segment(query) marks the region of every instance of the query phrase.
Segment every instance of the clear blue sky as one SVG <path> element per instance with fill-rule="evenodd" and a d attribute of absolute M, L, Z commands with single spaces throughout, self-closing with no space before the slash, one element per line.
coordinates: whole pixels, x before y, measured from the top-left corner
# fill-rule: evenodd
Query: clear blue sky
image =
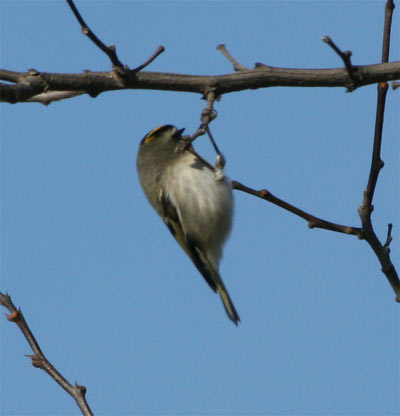
<path fill-rule="evenodd" d="M 243 321 L 237 328 L 228 320 L 217 296 L 212 292 L 148 204 L 139 187 L 135 164 L 139 140 L 151 129 L 166 122 L 195 131 L 204 104 L 199 95 L 156 91 L 124 91 L 105 93 L 94 99 L 85 96 L 49 105 L 27 104 L 1 105 L 2 195 L 2 248 L 1 291 L 8 291 L 22 310 L 48 358 L 72 382 L 76 380 L 88 388 L 87 398 L 96 415 L 390 415 L 399 414 L 399 306 L 369 246 L 356 238 L 321 230 L 309 230 L 305 222 L 277 207 L 243 193 L 235 193 L 236 209 L 234 229 L 226 248 L 220 271 Z M 196 74 L 221 74 L 233 72 L 230 64 L 215 48 L 223 42 L 242 64 L 251 67 L 256 62 L 283 67 L 323 68 L 340 67 L 343 63 L 320 38 L 329 35 L 343 50 L 352 49 L 354 64 L 372 64 L 380 61 L 384 1 L 376 1 L 77 1 L 77 5 L 93 30 L 107 44 L 115 43 L 120 59 L 133 68 L 141 63 L 161 44 L 167 49 L 147 70 Z M 225 95 L 217 105 L 219 115 L 211 129 L 227 158 L 227 175 L 257 189 L 265 187 L 278 196 L 324 219 L 358 227 L 358 209 L 369 173 L 377 87 L 368 86 L 347 95 L 343 89 L 272 88 Z M 82 33 L 65 1 L 1 1 L 1 68 L 76 73 L 86 70 L 110 70 L 109 61 Z M 75 402 L 43 372 L 33 368 L 25 355 L 31 352 L 20 332 L 3 318 L 1 325 L 1 415 L 79 415 Z M 385 164 L 377 186 L 373 219 L 378 237 L 385 240 L 388 222 L 394 222 L 392 258 L 399 269 L 399 92 L 388 91 L 382 155 Z M 391 60 L 399 60 L 399 5 L 396 1 Z M 214 154 L 206 138 L 197 142 L 198 151 L 213 161 Z"/>

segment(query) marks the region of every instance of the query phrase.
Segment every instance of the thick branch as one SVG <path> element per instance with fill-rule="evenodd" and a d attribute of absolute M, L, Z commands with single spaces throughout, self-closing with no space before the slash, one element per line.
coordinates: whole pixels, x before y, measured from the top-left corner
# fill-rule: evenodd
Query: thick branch
<path fill-rule="evenodd" d="M 238 91 L 279 86 L 306 87 L 347 87 L 349 82 L 348 74 L 345 68 L 325 69 L 293 69 L 259 66 L 252 70 L 242 71 L 238 73 L 214 76 L 205 76 L 165 73 L 146 72 L 130 73 L 123 78 L 114 71 L 104 72 L 87 72 L 80 74 L 71 74 L 49 73 L 34 71 L 23 73 L 4 70 L 0 70 L 0 80 L 11 82 L 16 85 L 0 83 L 0 101 L 12 103 L 27 101 L 35 95 L 49 91 L 67 91 L 82 92 L 94 97 L 103 92 L 124 89 L 145 89 L 200 93 L 204 96 L 211 88 L 216 96 Z M 390 63 L 352 67 L 360 80 L 359 86 L 368 85 L 384 81 L 400 80 L 400 61 Z"/>
<path fill-rule="evenodd" d="M 27 324 L 21 310 L 16 308 L 8 294 L 4 294 L 0 292 L 0 305 L 9 310 L 10 314 L 6 315 L 8 320 L 15 323 L 19 328 L 29 344 L 34 354 L 28 356 L 31 360 L 33 366 L 42 369 L 48 374 L 66 391 L 74 398 L 83 415 L 88 416 L 93 416 L 85 397 L 86 392 L 86 388 L 77 384 L 73 385 L 68 382 L 53 366 L 46 358 L 33 334 Z"/>

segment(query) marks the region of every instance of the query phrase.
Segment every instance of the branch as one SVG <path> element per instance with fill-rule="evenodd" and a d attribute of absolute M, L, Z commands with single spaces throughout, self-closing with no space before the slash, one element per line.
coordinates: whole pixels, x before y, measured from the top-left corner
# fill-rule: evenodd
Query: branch
<path fill-rule="evenodd" d="M 212 88 L 216 96 L 239 91 L 280 86 L 305 87 L 348 87 L 348 75 L 342 68 L 328 69 L 293 69 L 261 66 L 252 70 L 231 74 L 214 76 L 212 75 L 207 76 L 166 73 L 146 72 L 129 73 L 123 78 L 113 71 L 105 72 L 94 72 L 88 71 L 78 74 L 66 74 L 39 72 L 34 70 L 23 73 L 0 69 L 0 80 L 10 82 L 14 84 L 0 83 L 0 101 L 12 103 L 25 102 L 29 100 L 37 94 L 49 91 L 71 91 L 85 93 L 93 97 L 107 91 L 127 89 L 144 89 L 198 93 L 204 95 Z M 354 66 L 360 79 L 359 87 L 385 81 L 400 80 L 400 61 L 390 63 L 361 66 Z"/>
<path fill-rule="evenodd" d="M 42 369 L 51 377 L 69 394 L 74 398 L 83 415 L 86 416 L 92 416 L 93 414 L 85 398 L 86 392 L 86 388 L 75 383 L 75 385 L 71 385 L 53 366 L 44 355 L 38 343 L 27 324 L 21 310 L 16 308 L 8 294 L 4 294 L 0 292 L 0 304 L 9 310 L 10 314 L 6 315 L 8 320 L 15 323 L 19 328 L 29 344 L 34 354 L 28 356 L 31 360 L 33 366 Z"/>
<path fill-rule="evenodd" d="M 373 207 L 372 203 L 379 174 L 384 165 L 381 156 L 382 137 L 386 97 L 388 89 L 388 82 L 382 82 L 378 84 L 377 97 L 377 104 L 375 126 L 373 150 L 370 171 L 367 186 L 363 194 L 363 200 L 358 210 L 365 236 L 365 239 L 374 251 L 382 267 L 382 271 L 387 278 L 396 295 L 396 301 L 400 303 L 400 281 L 398 275 L 390 258 L 391 227 L 389 226 L 387 239 L 384 245 L 382 245 L 375 233 L 372 223 L 371 216 L 373 211 Z M 394 5 L 392 0 L 387 0 L 385 10 L 385 16 L 383 40 L 382 53 L 382 62 L 387 62 L 389 55 L 390 38 L 392 17 Z"/>
<path fill-rule="evenodd" d="M 374 193 L 380 170 L 384 166 L 380 157 L 385 104 L 387 90 L 388 86 L 387 82 L 382 82 L 378 84 L 378 91 L 377 106 L 373 152 L 370 172 L 367 187 L 364 193 L 364 197 L 358 211 L 361 219 L 362 224 L 362 228 L 345 226 L 320 219 L 311 215 L 288 203 L 272 195 L 269 191 L 265 189 L 258 191 L 248 187 L 236 181 L 232 181 L 233 188 L 247 193 L 268 201 L 308 221 L 309 228 L 321 228 L 333 231 L 357 236 L 358 238 L 366 240 L 373 250 L 381 264 L 383 272 L 387 278 L 396 295 L 396 301 L 400 303 L 400 281 L 396 270 L 390 259 L 390 249 L 392 225 L 388 224 L 388 229 L 386 242 L 382 245 L 375 233 L 372 225 L 371 216 L 373 209 L 372 202 Z M 382 55 L 383 64 L 388 61 L 390 38 L 390 32 L 392 17 L 394 6 L 392 0 L 387 0 L 386 7 Z M 337 46 L 326 36 L 324 40 L 342 57 L 351 78 L 350 66 L 350 54 L 341 52 Z M 353 69 L 359 67 L 351 67 Z"/>
<path fill-rule="evenodd" d="M 302 218 L 306 220 L 310 229 L 315 228 L 319 228 L 356 236 L 360 239 L 363 239 L 363 232 L 361 228 L 342 225 L 327 221 L 314 216 L 278 198 L 265 189 L 258 191 L 248 187 L 236 181 L 232 181 L 232 185 L 233 189 L 239 190 L 262 199 L 270 202 Z"/>

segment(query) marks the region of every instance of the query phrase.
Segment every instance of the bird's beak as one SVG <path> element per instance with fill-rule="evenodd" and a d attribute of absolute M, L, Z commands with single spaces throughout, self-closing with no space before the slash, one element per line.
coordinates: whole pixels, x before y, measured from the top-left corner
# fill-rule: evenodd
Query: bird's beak
<path fill-rule="evenodd" d="M 179 129 L 178 131 L 181 136 L 183 132 L 184 132 L 185 128 L 181 128 L 183 129 Z"/>

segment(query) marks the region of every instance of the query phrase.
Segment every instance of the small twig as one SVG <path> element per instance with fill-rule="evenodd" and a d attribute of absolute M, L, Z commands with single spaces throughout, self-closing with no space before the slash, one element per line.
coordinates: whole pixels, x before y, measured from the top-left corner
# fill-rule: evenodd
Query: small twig
<path fill-rule="evenodd" d="M 204 135 L 206 132 L 204 128 L 203 130 L 200 126 L 191 136 L 186 136 L 186 137 L 190 142 L 191 143 L 195 140 L 200 136 Z"/>
<path fill-rule="evenodd" d="M 206 127 L 206 131 L 209 138 L 217 154 L 218 155 L 222 156 L 222 154 L 219 149 L 216 143 L 210 130 L 208 124 Z"/>
<path fill-rule="evenodd" d="M 384 63 L 388 62 L 389 58 L 390 42 L 391 35 L 392 17 L 395 6 L 393 0 L 389 0 L 386 2 L 385 9 L 385 17 L 383 34 L 382 55 L 382 63 Z"/>
<path fill-rule="evenodd" d="M 0 292 L 0 305 L 3 306 L 9 310 L 10 314 L 6 315 L 8 320 L 15 323 L 19 328 L 29 344 L 34 354 L 28 356 L 32 360 L 32 365 L 45 371 L 51 377 L 69 394 L 74 398 L 83 415 L 86 416 L 94 416 L 85 398 L 86 388 L 75 383 L 75 385 L 71 385 L 53 366 L 44 355 L 38 343 L 26 322 L 21 310 L 16 308 L 8 294 L 4 294 Z"/>
<path fill-rule="evenodd" d="M 217 97 L 216 97 L 213 89 L 209 89 L 204 95 L 203 98 L 207 100 L 207 104 L 206 108 L 202 110 L 201 117 L 201 123 L 199 127 L 192 135 L 183 136 L 182 143 L 176 148 L 176 152 L 189 151 L 203 161 L 208 168 L 213 171 L 218 168 L 221 169 L 225 166 L 225 161 L 224 157 L 220 151 L 213 137 L 209 128 L 209 123 L 217 117 L 217 114 L 213 107 L 215 100 L 216 102 Z M 191 145 L 195 139 L 205 134 L 207 133 L 214 148 L 217 154 L 217 159 L 216 163 L 214 167 L 210 164 L 198 154 L 195 151 Z"/>
<path fill-rule="evenodd" d="M 221 44 L 217 46 L 217 50 L 219 50 L 233 65 L 233 67 L 236 72 L 249 71 L 249 68 L 246 67 L 241 64 L 229 53 L 224 44 Z"/>
<path fill-rule="evenodd" d="M 351 85 L 347 87 L 347 92 L 350 92 L 356 89 L 358 85 L 358 80 L 354 72 L 354 68 L 351 62 L 351 58 L 352 52 L 350 51 L 346 51 L 342 52 L 332 40 L 329 36 L 323 36 L 322 41 L 328 44 L 340 57 L 343 61 L 349 77 L 351 81 Z"/>
<path fill-rule="evenodd" d="M 388 87 L 387 82 L 382 82 L 378 84 L 377 106 L 376 113 L 373 150 L 370 171 L 368 181 L 363 200 L 361 208 L 359 209 L 369 211 L 369 216 L 373 210 L 372 206 L 372 202 L 380 170 L 381 170 L 384 164 L 380 157 L 381 151 L 384 116 L 386 98 Z M 385 15 L 383 39 L 382 52 L 382 63 L 388 62 L 389 54 L 392 17 L 394 5 L 392 0 L 387 0 L 385 8 Z"/>
<path fill-rule="evenodd" d="M 189 151 L 195 154 L 192 146 L 191 146 L 193 141 L 195 140 L 200 136 L 205 134 L 206 130 L 201 128 L 201 126 L 191 135 L 186 135 L 182 137 L 181 143 L 179 143 L 175 150 L 176 152 L 180 152 Z"/>
<path fill-rule="evenodd" d="M 258 191 L 248 187 L 236 181 L 232 181 L 232 188 L 255 196 L 268 201 L 308 221 L 308 228 L 319 228 L 342 233 L 356 236 L 360 239 L 363 239 L 363 233 L 361 228 L 342 225 L 327 221 L 314 216 L 276 197 L 266 189 Z"/>
<path fill-rule="evenodd" d="M 207 104 L 206 108 L 202 110 L 201 117 L 201 127 L 205 128 L 208 127 L 209 123 L 216 119 L 217 115 L 217 113 L 214 108 L 214 104 L 218 97 L 215 96 L 215 90 L 211 88 L 209 89 L 208 89 L 203 98 L 207 99 Z"/>
<path fill-rule="evenodd" d="M 135 73 L 140 71 L 146 67 L 157 58 L 160 54 L 164 52 L 165 50 L 164 46 L 160 45 L 150 58 L 148 58 L 145 62 L 129 72 L 134 73 Z"/>
<path fill-rule="evenodd" d="M 201 122 L 200 129 L 204 129 L 206 132 L 218 156 L 220 156 L 223 158 L 222 154 L 219 149 L 214 139 L 209 127 L 210 122 L 214 120 L 217 116 L 217 113 L 214 108 L 214 104 L 217 99 L 215 95 L 215 91 L 211 88 L 205 95 L 207 102 L 207 107 L 202 111 L 201 118 Z"/>
<path fill-rule="evenodd" d="M 213 109 L 213 105 L 216 99 L 215 96 L 214 91 L 211 89 L 204 94 L 203 98 L 207 100 L 207 104 L 206 108 L 202 110 L 201 117 L 201 123 L 198 129 L 191 135 L 184 136 L 183 141 L 184 139 L 184 144 L 178 148 L 178 151 L 182 151 L 187 150 L 190 146 L 198 137 L 203 135 L 207 132 L 208 128 L 208 124 L 217 117 L 217 112 Z"/>
<path fill-rule="evenodd" d="M 362 206 L 367 207 L 371 207 L 370 211 L 372 212 L 372 202 L 380 170 L 383 168 L 384 164 L 380 157 L 381 153 L 382 137 L 386 96 L 388 88 L 388 84 L 385 82 L 381 82 L 378 86 L 377 104 L 375 125 L 374 140 L 371 164 L 367 186 L 364 192 L 364 196 Z"/>
<path fill-rule="evenodd" d="M 115 45 L 106 46 L 91 30 L 88 26 L 76 7 L 73 0 L 66 0 L 68 4 L 75 16 L 81 26 L 82 33 L 88 37 L 92 42 L 108 56 L 112 63 L 114 67 L 124 71 L 126 69 L 119 59 L 116 53 L 116 49 Z"/>

